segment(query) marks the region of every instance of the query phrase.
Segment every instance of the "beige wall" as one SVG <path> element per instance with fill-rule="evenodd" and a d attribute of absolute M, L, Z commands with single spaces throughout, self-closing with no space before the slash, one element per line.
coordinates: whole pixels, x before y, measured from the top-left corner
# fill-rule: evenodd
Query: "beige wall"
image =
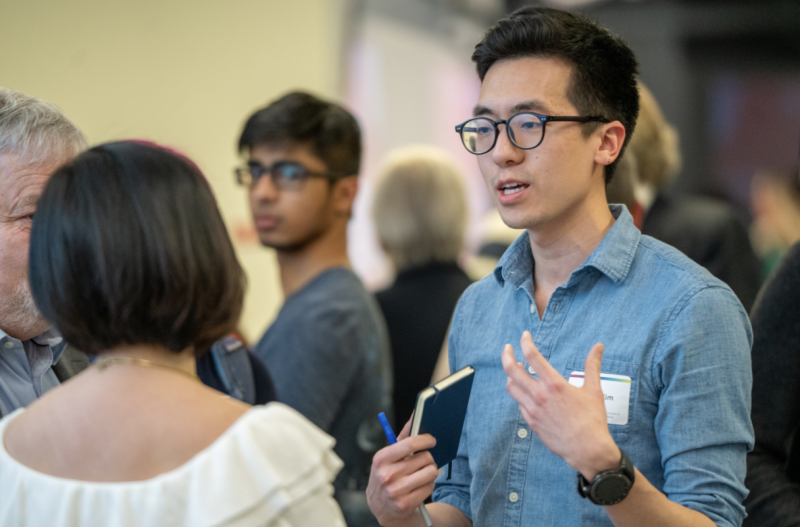
<path fill-rule="evenodd" d="M 177 148 L 195 160 L 210 179 L 250 280 L 242 326 L 245 336 L 255 340 L 274 317 L 282 300 L 277 279 L 277 267 L 272 252 L 258 246 L 252 234 L 245 190 L 235 187 L 231 170 L 237 162 L 234 146 L 244 120 L 255 109 L 288 89 L 302 88 L 327 97 L 339 98 L 343 0 L 194 0 L 139 0 L 132 2 L 89 0 L 0 0 L 0 85 L 55 102 L 88 136 L 91 143 L 127 138 L 146 138 Z"/>

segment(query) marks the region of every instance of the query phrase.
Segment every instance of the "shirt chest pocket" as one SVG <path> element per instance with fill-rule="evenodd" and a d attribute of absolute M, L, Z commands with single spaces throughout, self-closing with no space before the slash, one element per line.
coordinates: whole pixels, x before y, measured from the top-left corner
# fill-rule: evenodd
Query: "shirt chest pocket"
<path fill-rule="evenodd" d="M 601 367 L 601 383 L 610 433 L 617 444 L 621 444 L 627 441 L 633 426 L 639 382 L 639 365 L 635 363 L 616 360 L 608 360 L 604 358 Z M 576 360 L 568 364 L 562 373 L 570 383 L 576 386 L 582 386 L 584 381 L 584 373 L 585 361 L 582 359 Z"/>

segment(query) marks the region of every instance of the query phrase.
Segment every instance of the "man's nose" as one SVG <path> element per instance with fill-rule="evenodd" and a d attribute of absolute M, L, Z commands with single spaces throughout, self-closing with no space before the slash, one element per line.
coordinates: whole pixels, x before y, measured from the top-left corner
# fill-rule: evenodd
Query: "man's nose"
<path fill-rule="evenodd" d="M 250 193 L 252 197 L 260 201 L 273 201 L 277 199 L 280 192 L 270 174 L 263 174 L 262 176 L 253 182 L 250 188 Z"/>
<path fill-rule="evenodd" d="M 521 163 L 524 159 L 525 151 L 517 147 L 511 142 L 506 128 L 508 124 L 504 123 L 498 126 L 497 133 L 498 134 L 496 143 L 491 153 L 494 161 L 497 165 L 502 167 L 515 165 Z"/>

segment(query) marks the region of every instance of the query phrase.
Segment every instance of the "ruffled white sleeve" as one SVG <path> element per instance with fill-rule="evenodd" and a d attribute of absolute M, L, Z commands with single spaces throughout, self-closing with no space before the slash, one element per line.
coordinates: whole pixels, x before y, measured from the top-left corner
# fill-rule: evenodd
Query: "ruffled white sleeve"
<path fill-rule="evenodd" d="M 339 507 L 333 499 L 333 480 L 342 466 L 342 462 L 332 451 L 334 440 L 293 409 L 279 403 L 273 403 L 261 409 L 255 408 L 249 411 L 264 416 L 254 415 L 225 442 L 224 455 L 209 456 L 206 463 L 199 464 L 189 492 L 188 502 L 196 505 L 193 516 L 188 519 L 190 525 L 243 527 L 257 525 L 304 527 L 315 525 L 345 526 Z M 224 506 L 205 506 L 216 501 L 219 496 L 226 496 L 229 502 Z"/>
<path fill-rule="evenodd" d="M 116 527 L 264 527 L 304 527 L 317 526 L 346 527 L 341 512 L 333 497 L 332 481 L 343 465 L 332 449 L 335 441 L 294 410 L 279 403 L 251 408 L 211 445 L 177 469 L 145 481 L 110 483 L 77 481 L 50 476 L 30 469 L 11 458 L 0 444 L 0 525 L 66 527 L 91 526 Z M 0 421 L 0 441 L 4 429 L 17 412 Z"/>

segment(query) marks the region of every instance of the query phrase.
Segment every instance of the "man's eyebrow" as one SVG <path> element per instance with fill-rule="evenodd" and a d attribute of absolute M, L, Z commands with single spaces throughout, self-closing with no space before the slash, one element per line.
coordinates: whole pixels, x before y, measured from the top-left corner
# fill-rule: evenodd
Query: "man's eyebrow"
<path fill-rule="evenodd" d="M 509 111 L 509 116 L 522 112 L 530 111 L 533 112 L 547 114 L 550 112 L 549 107 L 539 100 L 534 99 L 518 103 L 511 107 Z M 496 116 L 495 112 L 486 106 L 476 105 L 473 111 L 473 117 L 484 116 Z"/>
<path fill-rule="evenodd" d="M 39 198 L 39 194 L 29 194 L 16 201 L 11 203 L 11 208 L 7 211 L 12 215 L 19 215 L 32 212 L 36 207 Z"/>
<path fill-rule="evenodd" d="M 528 111 L 546 114 L 550 113 L 549 107 L 542 102 L 534 99 L 516 104 L 510 110 L 511 115 L 522 112 Z"/>
<path fill-rule="evenodd" d="M 493 116 L 494 112 L 490 109 L 487 107 L 480 105 L 476 105 L 474 109 L 473 110 L 473 115 L 474 117 L 483 116 Z"/>
<path fill-rule="evenodd" d="M 15 208 L 18 209 L 25 208 L 33 206 L 36 206 L 40 195 L 31 194 L 24 197 L 18 202 Z"/>

